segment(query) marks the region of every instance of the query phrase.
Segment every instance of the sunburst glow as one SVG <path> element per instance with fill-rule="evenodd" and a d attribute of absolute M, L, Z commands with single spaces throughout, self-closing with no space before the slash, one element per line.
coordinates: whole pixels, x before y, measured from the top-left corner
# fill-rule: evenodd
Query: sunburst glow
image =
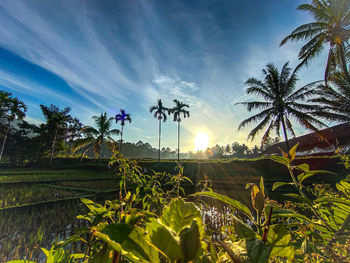
<path fill-rule="evenodd" d="M 209 137 L 207 133 L 200 132 L 202 133 L 198 133 L 194 140 L 195 151 L 199 151 L 207 149 L 207 148 L 209 144 Z"/>

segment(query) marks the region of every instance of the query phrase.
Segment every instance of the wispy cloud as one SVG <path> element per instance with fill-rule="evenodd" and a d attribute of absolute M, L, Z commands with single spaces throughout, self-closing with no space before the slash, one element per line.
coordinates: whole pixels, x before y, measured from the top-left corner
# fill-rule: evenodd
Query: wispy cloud
<path fill-rule="evenodd" d="M 296 12 L 295 7 L 300 1 L 285 2 L 237 1 L 197 1 L 195 6 L 193 1 L 92 1 L 68 0 L 24 1 L 1 0 L 0 5 L 0 47 L 10 51 L 27 61 L 46 70 L 64 81 L 71 91 L 46 79 L 28 73 L 0 68 L 0 85 L 22 94 L 29 104 L 57 104 L 71 106 L 73 113 L 87 123 L 91 124 L 91 116 L 104 111 L 114 115 L 120 108 L 124 108 L 133 115 L 133 123 L 128 126 L 125 140 L 135 141 L 144 140 L 157 145 L 157 123 L 148 110 L 160 97 L 169 107 L 173 104 L 172 100 L 176 98 L 190 105 L 191 117 L 182 122 L 183 132 L 182 136 L 183 150 L 191 150 L 196 133 L 204 131 L 210 135 L 210 144 L 225 144 L 235 141 L 246 142 L 247 130 L 237 131 L 238 124 L 249 115 L 244 108 L 233 103 L 251 99 L 245 95 L 244 81 L 250 77 L 260 77 L 262 68 L 270 61 L 280 66 L 289 59 L 295 67 L 300 45 L 292 44 L 279 48 L 279 40 L 296 26 L 309 18 Z M 323 61 L 321 57 L 308 68 L 300 72 L 301 84 L 321 78 L 323 73 Z M 171 120 L 164 124 L 164 146 L 176 147 L 176 130 Z M 38 107 L 29 111 L 30 117 L 38 118 L 40 111 Z M 276 19 L 276 11 L 289 19 Z"/>

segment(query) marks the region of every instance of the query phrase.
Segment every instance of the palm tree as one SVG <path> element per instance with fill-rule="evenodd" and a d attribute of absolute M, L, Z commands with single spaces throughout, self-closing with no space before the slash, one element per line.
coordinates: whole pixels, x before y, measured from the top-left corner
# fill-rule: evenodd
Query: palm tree
<path fill-rule="evenodd" d="M 184 108 L 189 108 L 189 105 L 185 104 L 184 103 L 179 101 L 176 99 L 175 99 L 172 101 L 176 104 L 171 110 L 170 108 L 169 114 L 173 114 L 173 121 L 176 121 L 178 124 L 178 161 L 179 161 L 180 143 L 180 129 L 181 115 L 182 113 L 184 118 L 191 116 L 190 115 L 189 111 Z"/>
<path fill-rule="evenodd" d="M 12 98 L 10 97 L 11 93 L 7 93 L 7 95 L 2 96 L 1 101 L 2 106 L 4 106 L 4 118 L 7 119 L 7 126 L 2 145 L 0 155 L 0 159 L 1 161 L 2 157 L 9 131 L 11 126 L 11 121 L 12 123 L 15 119 L 20 120 L 21 120 L 25 117 L 25 113 L 27 110 L 27 106 L 21 101 L 17 98 Z"/>
<path fill-rule="evenodd" d="M 302 25 L 295 29 L 290 35 L 283 39 L 280 45 L 284 45 L 288 41 L 309 40 L 301 49 L 299 53 L 299 57 L 302 61 L 298 67 L 303 65 L 307 65 L 310 60 L 320 54 L 320 53 L 327 43 L 330 45 L 329 52 L 325 74 L 325 79 L 327 80 L 330 67 L 337 53 L 339 55 L 341 68 L 347 79 L 350 83 L 350 77 L 346 62 L 345 53 L 345 44 L 348 40 L 350 35 L 350 0 L 313 0 L 311 4 L 305 4 L 299 5 L 298 9 L 300 10 L 309 12 L 314 18 L 314 22 Z"/>
<path fill-rule="evenodd" d="M 309 100 L 322 105 L 322 107 L 313 114 L 329 121 L 346 122 L 350 122 L 350 84 L 344 76 L 344 75 L 338 72 L 333 75 L 330 82 L 334 87 L 328 85 L 320 84 L 317 88 L 316 92 L 319 96 Z"/>
<path fill-rule="evenodd" d="M 130 114 L 127 114 L 124 109 L 121 109 L 120 112 L 120 114 L 116 114 L 115 120 L 116 118 L 116 123 L 120 122 L 121 124 L 121 138 L 120 142 L 119 151 L 121 151 L 122 144 L 123 130 L 126 120 L 127 122 L 128 120 L 130 124 L 132 120 L 131 119 Z"/>
<path fill-rule="evenodd" d="M 249 133 L 248 138 L 254 139 L 256 135 L 268 125 L 267 129 L 262 138 L 262 144 L 270 137 L 270 133 L 274 128 L 278 136 L 282 124 L 287 150 L 291 149 L 288 142 L 287 130 L 294 136 L 295 135 L 290 118 L 295 119 L 299 124 L 307 129 L 314 131 L 319 131 L 314 125 L 325 126 L 322 122 L 311 116 L 310 112 L 318 108 L 316 105 L 302 103 L 305 99 L 314 94 L 314 90 L 312 88 L 315 83 L 309 84 L 295 91 L 296 80 L 297 82 L 296 70 L 292 74 L 287 61 L 279 74 L 277 67 L 269 63 L 263 71 L 265 77 L 263 81 L 253 78 L 248 79 L 244 84 L 248 85 L 247 94 L 256 95 L 262 97 L 265 101 L 240 102 L 250 111 L 257 109 L 263 110 L 261 112 L 241 122 L 238 129 L 240 129 L 253 122 L 262 121 Z"/>
<path fill-rule="evenodd" d="M 49 164 L 52 165 L 53 155 L 54 155 L 55 147 L 59 131 L 66 128 L 68 124 L 72 119 L 72 118 L 69 114 L 69 113 L 71 109 L 67 107 L 60 111 L 59 107 L 58 107 L 54 105 L 50 105 L 49 107 L 42 105 L 40 105 L 43 114 L 46 119 L 47 123 L 48 130 L 51 137 L 50 158 Z"/>
<path fill-rule="evenodd" d="M 83 149 L 82 154 L 82 158 L 86 152 L 93 149 L 94 154 L 100 159 L 101 148 L 104 142 L 109 143 L 107 144 L 114 142 L 112 135 L 119 135 L 120 131 L 117 129 L 110 129 L 112 125 L 113 117 L 108 118 L 106 113 L 101 114 L 101 115 L 92 117 L 95 123 L 96 128 L 89 126 L 85 126 L 82 130 L 86 137 L 87 138 L 79 139 L 74 143 L 73 149 L 73 153 L 80 149 Z"/>
<path fill-rule="evenodd" d="M 167 117 L 166 113 L 169 112 L 169 109 L 163 106 L 161 99 L 159 99 L 157 105 L 150 107 L 150 113 L 153 113 L 154 110 L 154 117 L 158 119 L 159 121 L 159 142 L 158 157 L 158 161 L 160 161 L 160 153 L 161 135 L 161 121 L 162 119 L 164 123 L 167 119 Z"/>

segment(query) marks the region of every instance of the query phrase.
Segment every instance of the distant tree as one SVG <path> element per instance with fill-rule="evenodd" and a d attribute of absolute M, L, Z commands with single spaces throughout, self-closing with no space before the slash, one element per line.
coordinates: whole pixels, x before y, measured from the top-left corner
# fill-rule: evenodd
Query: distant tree
<path fill-rule="evenodd" d="M 72 118 L 69 114 L 69 113 L 71 109 L 68 107 L 61 109 L 60 108 L 52 104 L 49 106 L 40 105 L 43 114 L 46 120 L 48 130 L 50 138 L 51 138 L 50 157 L 50 161 L 49 162 L 50 166 L 52 165 L 52 161 L 54 154 L 56 144 L 58 135 L 60 131 L 65 130 L 67 127 L 69 122 L 71 122 Z"/>
<path fill-rule="evenodd" d="M 237 142 L 234 142 L 231 147 L 231 150 L 234 157 L 242 157 L 246 155 L 248 155 L 248 153 L 249 149 L 247 145 L 243 144 L 242 145 Z"/>
<path fill-rule="evenodd" d="M 313 0 L 311 4 L 303 4 L 299 5 L 298 9 L 309 13 L 313 16 L 315 21 L 307 24 L 302 25 L 295 29 L 292 33 L 282 40 L 281 45 L 283 45 L 289 41 L 309 40 L 301 49 L 299 53 L 299 59 L 302 60 L 299 66 L 307 65 L 309 61 L 321 53 L 326 44 L 330 45 L 328 56 L 327 64 L 325 72 L 325 78 L 327 81 L 330 65 L 334 62 L 337 53 L 339 55 L 341 68 L 348 82 L 350 82 L 350 77 L 348 68 L 346 63 L 345 50 L 345 46 L 350 36 L 350 0 Z"/>
<path fill-rule="evenodd" d="M 225 150 L 226 154 L 229 154 L 227 155 L 231 154 L 231 148 L 230 144 L 228 144 L 225 146 Z"/>
<path fill-rule="evenodd" d="M 116 118 L 116 123 L 120 122 L 121 124 L 121 133 L 120 131 L 121 137 L 120 142 L 119 151 L 121 151 L 122 145 L 123 130 L 125 125 L 125 123 L 127 120 L 130 124 L 132 120 L 129 113 L 128 115 L 123 108 L 121 109 L 119 114 L 116 114 L 115 120 Z"/>
<path fill-rule="evenodd" d="M 169 108 L 164 107 L 162 102 L 161 99 L 159 99 L 157 105 L 150 107 L 150 113 L 153 113 L 154 111 L 154 117 L 158 119 L 159 123 L 159 138 L 158 157 L 158 161 L 160 161 L 160 153 L 161 135 L 161 121 L 165 122 L 167 119 L 167 113 L 169 112 Z"/>
<path fill-rule="evenodd" d="M 9 133 L 8 140 L 8 144 L 6 152 L 6 156 L 10 159 L 10 165 L 13 167 L 23 167 L 26 160 L 27 161 L 34 161 L 36 158 L 38 147 L 39 139 L 34 132 L 37 125 L 31 124 L 23 120 L 17 123 L 17 127 L 11 129 L 13 130 Z"/>
<path fill-rule="evenodd" d="M 263 71 L 265 77 L 263 81 L 253 78 L 249 79 L 244 83 L 248 85 L 247 94 L 252 95 L 257 95 L 263 98 L 265 101 L 259 101 L 245 102 L 237 103 L 243 105 L 250 111 L 257 109 L 263 110 L 261 112 L 241 122 L 238 129 L 240 129 L 253 122 L 262 121 L 249 133 L 248 138 L 254 139 L 256 134 L 268 126 L 266 131 L 262 138 L 262 145 L 269 136 L 272 130 L 275 130 L 278 136 L 281 125 L 284 134 L 287 151 L 290 149 L 287 132 L 288 130 L 294 137 L 295 135 L 290 118 L 294 118 L 300 125 L 309 130 L 318 131 L 315 125 L 326 127 L 323 123 L 309 114 L 318 109 L 318 106 L 308 103 L 304 103 L 305 99 L 316 93 L 312 88 L 314 83 L 305 86 L 297 90 L 295 88 L 297 77 L 295 70 L 292 74 L 287 61 L 284 65 L 280 73 L 276 67 L 272 64 L 268 64 Z"/>
<path fill-rule="evenodd" d="M 78 118 L 72 118 L 68 125 L 66 132 L 66 139 L 68 143 L 69 147 L 70 151 L 71 150 L 73 143 L 76 139 L 78 139 L 82 137 L 82 133 L 83 125 Z"/>
<path fill-rule="evenodd" d="M 110 143 L 110 145 L 114 143 L 114 139 L 110 136 L 119 135 L 120 131 L 117 129 L 111 129 L 112 123 L 114 119 L 113 117 L 108 118 L 106 113 L 101 114 L 101 115 L 92 117 L 95 123 L 95 128 L 91 126 L 84 126 L 83 131 L 86 137 L 81 139 L 76 140 L 73 147 L 73 151 L 75 152 L 78 150 L 82 149 L 82 158 L 86 152 L 92 149 L 94 153 L 100 160 L 101 154 L 101 148 L 104 142 Z"/>
<path fill-rule="evenodd" d="M 15 97 L 11 97 L 11 93 L 5 92 L 1 92 L 0 97 L 0 103 L 1 118 L 7 122 L 7 125 L 2 144 L 0 155 L 0 160 L 2 159 L 3 153 L 8 135 L 11 125 L 12 122 L 17 119 L 17 120 L 21 120 L 25 117 L 25 113 L 27 110 L 27 106 L 21 101 L 17 98 Z"/>
<path fill-rule="evenodd" d="M 178 159 L 179 162 L 180 150 L 180 130 L 181 114 L 183 114 L 183 118 L 189 117 L 190 115 L 189 111 L 185 109 L 190 107 L 189 106 L 189 105 L 179 101 L 176 99 L 175 99 L 172 101 L 176 104 L 175 105 L 171 110 L 170 108 L 169 114 L 173 114 L 173 121 L 176 121 L 178 124 L 178 151 L 177 155 Z"/>

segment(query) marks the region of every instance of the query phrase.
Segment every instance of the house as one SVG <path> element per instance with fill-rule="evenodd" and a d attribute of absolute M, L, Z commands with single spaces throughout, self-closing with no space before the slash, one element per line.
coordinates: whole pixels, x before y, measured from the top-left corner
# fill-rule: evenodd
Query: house
<path fill-rule="evenodd" d="M 341 124 L 315 132 L 297 137 L 289 140 L 289 143 L 291 147 L 298 143 L 297 155 L 329 155 L 334 154 L 335 150 L 340 147 L 347 151 L 350 149 L 350 122 Z M 264 154 L 273 154 L 280 153 L 280 149 L 286 151 L 286 147 L 285 142 L 281 142 L 271 146 L 264 151 Z"/>

